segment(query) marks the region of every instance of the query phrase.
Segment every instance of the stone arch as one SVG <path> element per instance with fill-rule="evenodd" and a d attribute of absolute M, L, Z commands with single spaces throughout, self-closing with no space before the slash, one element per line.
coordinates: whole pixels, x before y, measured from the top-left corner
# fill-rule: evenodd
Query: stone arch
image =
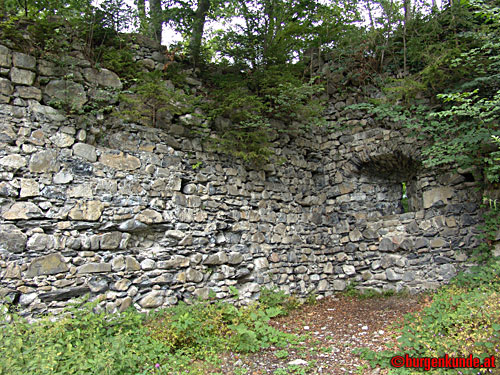
<path fill-rule="evenodd" d="M 394 201 L 393 209 L 384 213 L 389 214 L 393 214 L 404 213 L 403 202 L 403 184 L 405 185 L 408 205 L 407 207 L 408 211 L 416 211 L 422 209 L 422 197 L 418 193 L 417 184 L 419 172 L 422 170 L 422 164 L 420 160 L 412 155 L 399 150 L 394 151 L 386 149 L 376 153 L 370 154 L 366 153 L 355 158 L 352 162 L 356 167 L 358 174 L 372 179 L 377 183 L 382 184 L 386 186 L 386 191 L 384 199 L 388 201 Z M 377 198 L 381 196 L 380 193 Z"/>

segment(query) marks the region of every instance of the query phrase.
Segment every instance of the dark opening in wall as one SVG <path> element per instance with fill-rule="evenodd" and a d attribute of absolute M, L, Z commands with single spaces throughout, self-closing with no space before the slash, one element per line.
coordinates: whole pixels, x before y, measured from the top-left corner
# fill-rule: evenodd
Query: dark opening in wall
<path fill-rule="evenodd" d="M 378 210 L 382 215 L 398 214 L 416 211 L 420 209 L 422 205 L 422 198 L 419 193 L 417 187 L 417 176 L 421 168 L 421 162 L 399 152 L 382 154 L 371 156 L 365 156 L 362 161 L 356 159 L 355 163 L 358 169 L 359 173 L 369 179 L 371 178 L 376 185 L 383 186 L 384 193 L 376 196 L 378 202 L 375 207 L 384 206 L 383 210 Z"/>

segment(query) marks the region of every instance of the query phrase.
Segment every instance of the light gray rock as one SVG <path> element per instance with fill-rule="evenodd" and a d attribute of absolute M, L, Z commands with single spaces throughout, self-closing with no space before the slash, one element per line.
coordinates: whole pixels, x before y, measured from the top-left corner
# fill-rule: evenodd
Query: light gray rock
<path fill-rule="evenodd" d="M 68 80 L 51 80 L 44 89 L 44 100 L 45 104 L 51 104 L 49 103 L 57 102 L 65 108 L 72 110 L 81 110 L 88 99 L 84 88 L 81 84 Z"/>
<path fill-rule="evenodd" d="M 44 216 L 42 212 L 38 206 L 33 203 L 29 202 L 17 202 L 12 205 L 7 211 L 3 213 L 2 217 L 7 220 L 26 220 L 36 218 L 40 218 Z"/>
<path fill-rule="evenodd" d="M 42 275 L 50 275 L 62 273 L 67 272 L 69 268 L 63 257 L 58 253 L 54 253 L 49 255 L 36 258 L 29 264 L 26 274 L 26 277 L 31 278 Z"/>
<path fill-rule="evenodd" d="M 73 220 L 82 221 L 97 221 L 101 216 L 102 212 L 104 208 L 104 204 L 99 201 L 94 200 L 92 201 L 80 201 L 71 209 L 69 213 L 69 217 Z"/>
<path fill-rule="evenodd" d="M 107 87 L 120 90 L 122 89 L 123 85 L 119 77 L 113 72 L 106 69 L 97 70 L 90 68 L 86 68 L 83 72 L 84 77 L 89 83 L 98 85 L 103 87 Z"/>
<path fill-rule="evenodd" d="M 111 270 L 111 264 L 107 263 L 88 263 L 78 267 L 77 272 L 78 274 L 97 273 L 103 273 L 110 272 Z"/>
<path fill-rule="evenodd" d="M 57 184 L 67 184 L 73 181 L 73 176 L 70 172 L 66 170 L 63 170 L 54 175 L 53 180 L 54 183 Z"/>
<path fill-rule="evenodd" d="M 95 147 L 91 145 L 84 143 L 77 143 L 73 145 L 72 150 L 73 148 L 73 153 L 75 156 L 83 158 L 91 162 L 95 162 L 97 160 L 97 156 Z"/>
<path fill-rule="evenodd" d="M 35 87 L 29 86 L 18 86 L 16 87 L 16 91 L 15 93 L 20 97 L 24 99 L 33 99 L 39 101 L 42 99 L 42 94 L 41 90 Z"/>
<path fill-rule="evenodd" d="M 27 243 L 27 249 L 29 250 L 38 251 L 42 251 L 47 249 L 51 249 L 53 246 L 53 241 L 52 237 L 46 234 L 42 233 L 34 233 L 29 239 Z"/>
<path fill-rule="evenodd" d="M 14 89 L 14 87 L 13 86 L 9 80 L 4 78 L 0 78 L 0 94 L 4 95 L 9 96 L 13 93 Z M 1 60 L 1 56 L 0 54 L 0 58 Z"/>
<path fill-rule="evenodd" d="M 114 250 L 118 248 L 119 248 L 122 238 L 122 233 L 117 231 L 114 232 L 106 233 L 101 236 L 100 239 L 100 248 L 103 250 Z"/>
<path fill-rule="evenodd" d="M 75 140 L 71 135 L 60 132 L 57 133 L 50 137 L 51 142 L 60 148 L 70 147 L 74 144 Z"/>
<path fill-rule="evenodd" d="M 162 305 L 164 300 L 163 292 L 159 291 L 152 291 L 146 295 L 139 301 L 139 305 L 144 308 L 150 309 L 152 308 L 156 308 Z"/>
<path fill-rule="evenodd" d="M 40 104 L 39 102 L 34 100 L 29 100 L 29 108 L 32 113 L 35 117 L 39 119 L 48 119 L 55 122 L 61 122 L 66 120 L 66 117 L 54 108 Z"/>
<path fill-rule="evenodd" d="M 36 75 L 35 73 L 28 70 L 20 69 L 16 67 L 12 67 L 10 71 L 10 80 L 15 84 L 21 85 L 32 86 L 35 80 Z"/>
<path fill-rule="evenodd" d="M 13 225 L 2 225 L 0 228 L 0 248 L 12 253 L 21 253 L 25 250 L 27 241 L 27 236 L 19 229 Z"/>
<path fill-rule="evenodd" d="M 2 45 L 0 45 L 0 67 L 3 67 L 10 68 L 12 63 L 12 52 L 6 47 Z"/>
<path fill-rule="evenodd" d="M 10 169 L 19 169 L 25 167 L 27 164 L 26 159 L 22 156 L 17 154 L 13 154 L 1 158 L 0 161 L 0 165 L 5 168 Z"/>
<path fill-rule="evenodd" d="M 36 153 L 32 155 L 30 160 L 29 167 L 30 172 L 36 173 L 55 172 L 59 172 L 60 165 L 57 159 L 57 155 L 55 151 L 47 150 L 41 151 Z"/>
<path fill-rule="evenodd" d="M 225 252 L 219 252 L 215 254 L 213 254 L 208 256 L 203 263 L 203 264 L 210 265 L 220 265 L 228 262 L 228 258 Z"/>
<path fill-rule="evenodd" d="M 23 53 L 17 52 L 13 52 L 12 55 L 12 62 L 14 66 L 14 67 L 31 70 L 35 70 L 36 64 L 36 59 L 33 57 L 29 55 Z"/>

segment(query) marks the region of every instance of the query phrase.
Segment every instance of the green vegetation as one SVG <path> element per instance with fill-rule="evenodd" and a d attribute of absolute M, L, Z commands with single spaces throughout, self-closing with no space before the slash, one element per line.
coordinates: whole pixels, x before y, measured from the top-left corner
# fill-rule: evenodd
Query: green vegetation
<path fill-rule="evenodd" d="M 282 347 L 297 340 L 293 335 L 282 333 L 268 324 L 269 320 L 284 313 L 284 308 L 290 308 L 282 297 L 274 297 L 269 291 L 267 295 L 273 306 L 258 302 L 247 307 L 237 308 L 227 303 L 208 301 L 199 301 L 191 305 L 181 303 L 168 309 L 156 311 L 147 316 L 131 310 L 112 315 L 96 310 L 97 302 L 78 304 L 56 317 L 48 316 L 30 324 L 15 314 L 2 313 L 0 323 L 10 319 L 10 323 L 4 324 L 0 333 L 0 374 L 26 374 L 30 373 L 45 374 L 148 374 L 152 372 L 160 374 L 180 373 L 188 368 L 192 374 L 204 374 L 217 367 L 220 361 L 218 355 L 227 350 L 242 352 L 253 352 L 271 346 Z"/>
<path fill-rule="evenodd" d="M 380 366 L 384 368 L 391 368 L 391 374 L 407 374 L 414 373 L 405 368 L 397 369 L 390 366 L 390 358 L 396 355 L 403 355 L 407 352 L 410 357 L 441 357 L 447 354 L 451 357 L 467 357 L 471 355 L 482 359 L 497 353 L 500 348 L 500 297 L 498 292 L 500 285 L 500 263 L 497 259 L 480 267 L 476 267 L 456 277 L 449 286 L 443 287 L 433 295 L 432 302 L 425 306 L 420 312 L 407 315 L 404 322 L 398 330 L 399 337 L 397 346 L 382 352 L 377 353 L 367 349 L 360 350 L 359 354 L 370 362 L 372 366 Z M 434 369 L 432 373 L 456 373 L 456 370 L 442 369 Z M 477 369 L 465 369 L 459 369 L 464 374 L 477 374 Z"/>

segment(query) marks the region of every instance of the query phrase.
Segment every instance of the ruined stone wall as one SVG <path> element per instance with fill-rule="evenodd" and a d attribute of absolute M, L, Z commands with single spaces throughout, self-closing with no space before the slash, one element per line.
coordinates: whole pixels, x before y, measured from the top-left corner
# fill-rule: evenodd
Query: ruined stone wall
<path fill-rule="evenodd" d="M 70 117 L 48 105 L 54 98 L 68 101 L 81 110 L 93 94 L 113 100 L 113 93 L 121 88 L 120 79 L 111 71 L 95 69 L 75 50 L 72 75 L 69 80 L 52 63 L 14 52 L 0 45 L 0 296 L 19 304 L 25 314 L 61 309 L 71 298 L 90 293 L 92 297 L 101 296 L 101 306 L 112 312 L 132 306 L 140 310 L 163 307 L 195 296 L 206 298 L 211 290 L 219 298 L 234 298 L 230 286 L 238 289 L 241 302 L 258 296 L 261 288 L 276 286 L 290 293 L 328 295 L 345 289 L 349 282 L 356 282 L 359 288 L 417 291 L 444 283 L 467 263 L 468 251 L 476 244 L 479 193 L 469 172 L 448 170 L 445 174 L 423 168 L 418 143 L 402 131 L 384 127 L 365 114 L 344 108 L 359 99 L 353 94 L 333 96 L 325 115 L 330 124 L 346 125 L 343 131 L 318 130 L 298 137 L 280 136 L 272 145 L 282 162 L 254 169 L 232 159 L 204 150 L 199 139 L 186 137 L 185 123 L 190 114 L 173 119 L 164 131 L 132 124 L 112 125 L 111 119 L 101 114 Z M 146 69 L 162 68 L 162 55 L 137 45 L 136 50 Z M 402 213 L 402 182 L 409 188 L 410 212 Z M 190 84 L 197 88 L 199 82 L 192 77 Z"/>

